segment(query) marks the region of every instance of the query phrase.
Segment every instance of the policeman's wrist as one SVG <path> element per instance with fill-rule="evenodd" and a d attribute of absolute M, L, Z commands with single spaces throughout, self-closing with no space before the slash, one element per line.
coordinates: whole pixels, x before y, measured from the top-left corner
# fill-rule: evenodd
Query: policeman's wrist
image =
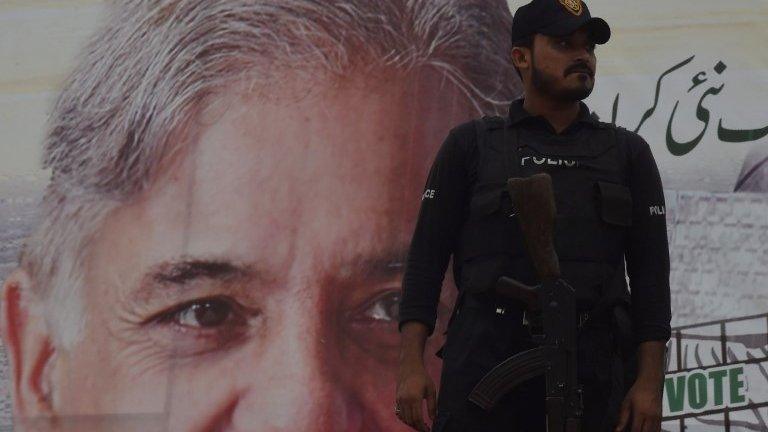
<path fill-rule="evenodd" d="M 419 373 L 426 370 L 426 369 L 422 355 L 408 355 L 406 356 L 401 356 L 399 364 L 399 371 L 401 375 L 406 375 L 414 373 Z"/>
<path fill-rule="evenodd" d="M 637 376 L 636 383 L 642 385 L 646 387 L 661 388 L 663 384 L 664 380 L 664 374 L 646 373 L 648 374 L 640 374 Z"/>

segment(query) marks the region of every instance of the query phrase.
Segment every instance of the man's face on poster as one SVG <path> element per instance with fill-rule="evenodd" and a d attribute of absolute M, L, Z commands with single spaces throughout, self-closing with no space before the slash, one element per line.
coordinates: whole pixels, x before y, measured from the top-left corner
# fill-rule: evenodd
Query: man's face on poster
<path fill-rule="evenodd" d="M 52 412 L 65 419 L 69 416 L 160 413 L 158 431 L 405 431 L 392 411 L 399 344 L 396 309 L 404 261 L 418 208 L 421 188 L 434 153 L 450 126 L 469 116 L 467 103 L 455 92 L 427 73 L 416 76 L 389 74 L 316 86 L 308 96 L 283 98 L 232 91 L 219 97 L 200 117 L 179 153 L 162 166 L 160 176 L 141 194 L 110 213 L 89 247 L 81 296 L 87 316 L 79 343 L 56 353 L 49 368 Z M 435 377 L 440 366 L 433 354 L 441 341 L 434 337 L 426 353 L 428 368 Z M 288 85 L 271 93 L 300 94 Z"/>

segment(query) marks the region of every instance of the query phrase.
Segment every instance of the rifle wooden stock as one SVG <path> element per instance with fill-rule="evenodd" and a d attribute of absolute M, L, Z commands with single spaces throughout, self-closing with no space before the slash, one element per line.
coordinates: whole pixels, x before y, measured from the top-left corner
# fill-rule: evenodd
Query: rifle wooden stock
<path fill-rule="evenodd" d="M 547 174 L 543 173 L 526 178 L 512 178 L 508 180 L 507 185 L 510 196 L 518 215 L 518 221 L 524 237 L 526 248 L 533 263 L 538 277 L 541 282 L 549 282 L 560 278 L 560 270 L 558 258 L 554 246 L 554 229 L 556 210 L 551 177 Z"/>

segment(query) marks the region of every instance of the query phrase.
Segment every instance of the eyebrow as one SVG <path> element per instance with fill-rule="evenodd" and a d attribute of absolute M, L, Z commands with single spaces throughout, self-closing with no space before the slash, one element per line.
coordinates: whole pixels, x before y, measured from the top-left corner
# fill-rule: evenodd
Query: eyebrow
<path fill-rule="evenodd" d="M 155 267 L 148 275 L 154 282 L 162 284 L 173 284 L 182 285 L 200 279 L 210 279 L 223 281 L 228 279 L 244 277 L 248 276 L 252 272 L 249 266 L 239 265 L 227 261 L 205 260 L 184 260 L 184 261 L 165 263 Z"/>
<path fill-rule="evenodd" d="M 404 271 L 405 263 L 408 251 L 406 247 L 392 249 L 373 255 L 359 255 L 353 258 L 343 266 L 351 269 L 349 276 L 343 278 L 359 278 L 363 277 L 375 279 L 380 279 L 387 278 Z"/>
<path fill-rule="evenodd" d="M 146 302 L 157 296 L 163 296 L 168 291 L 175 293 L 189 285 L 200 280 L 207 280 L 224 283 L 229 283 L 247 280 L 268 280 L 269 276 L 258 270 L 254 265 L 238 263 L 227 260 L 215 259 L 180 259 L 160 263 L 150 268 L 141 279 L 139 286 L 129 297 L 135 301 Z M 341 266 L 349 271 L 338 279 L 386 279 L 403 272 L 407 255 L 407 247 L 390 249 L 374 255 L 361 254 L 357 255 Z"/>
<path fill-rule="evenodd" d="M 184 289 L 189 285 L 200 280 L 207 280 L 219 282 L 235 282 L 250 279 L 265 279 L 265 275 L 255 269 L 254 265 L 238 263 L 232 261 L 219 259 L 187 258 L 168 261 L 152 266 L 142 277 L 138 287 L 130 295 L 131 299 L 141 302 L 146 302 L 157 296 L 165 295 L 166 291 L 174 293 Z"/>

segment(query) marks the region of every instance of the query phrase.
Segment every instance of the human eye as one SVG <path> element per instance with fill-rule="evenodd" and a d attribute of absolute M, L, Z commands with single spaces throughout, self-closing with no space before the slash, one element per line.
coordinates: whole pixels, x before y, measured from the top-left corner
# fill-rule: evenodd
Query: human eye
<path fill-rule="evenodd" d="M 400 289 L 394 288 L 382 290 L 372 295 L 350 311 L 347 329 L 349 337 L 369 355 L 383 361 L 396 353 L 399 345 L 398 320 L 399 314 Z"/>
<path fill-rule="evenodd" d="M 226 325 L 237 319 L 234 306 L 231 301 L 220 298 L 210 298 L 208 299 L 196 300 L 190 303 L 184 304 L 164 315 L 164 319 L 178 326 L 190 329 L 207 329 L 218 328 Z"/>
<path fill-rule="evenodd" d="M 399 313 L 400 292 L 398 289 L 380 294 L 372 299 L 366 306 L 363 311 L 363 315 L 364 317 L 373 321 L 386 322 L 397 322 Z"/>
<path fill-rule="evenodd" d="M 191 300 L 169 308 L 154 315 L 147 322 L 154 334 L 158 334 L 165 341 L 173 346 L 174 350 L 181 354 L 198 354 L 227 347 L 243 339 L 249 329 L 252 320 L 259 316 L 258 312 L 245 307 L 230 297 L 222 296 L 216 296 Z"/>

